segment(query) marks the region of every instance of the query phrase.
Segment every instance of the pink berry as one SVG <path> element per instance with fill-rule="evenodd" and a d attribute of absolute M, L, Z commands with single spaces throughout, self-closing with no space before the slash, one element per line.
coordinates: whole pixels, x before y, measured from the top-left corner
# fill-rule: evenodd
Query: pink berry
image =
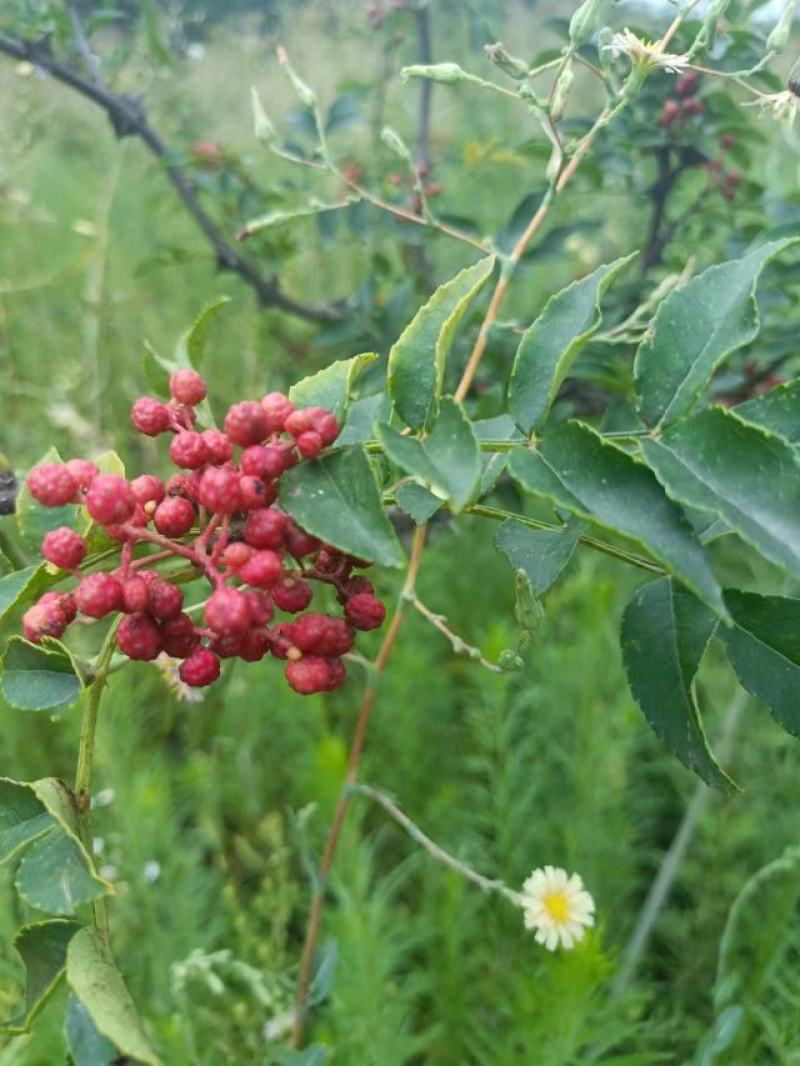
<path fill-rule="evenodd" d="M 346 678 L 346 669 L 342 660 L 338 657 L 328 658 L 329 676 L 328 683 L 326 687 L 326 691 L 332 691 L 341 686 L 344 682 Z"/>
<path fill-rule="evenodd" d="M 240 541 L 229 544 L 222 553 L 221 560 L 224 565 L 236 569 L 246 563 L 252 554 L 252 548 Z"/>
<path fill-rule="evenodd" d="M 94 478 L 98 475 L 99 471 L 95 464 L 81 459 L 72 459 L 67 462 L 66 466 L 79 488 L 84 489 L 88 488 Z"/>
<path fill-rule="evenodd" d="M 199 637 L 196 633 L 192 619 L 185 612 L 162 622 L 160 626 L 163 648 L 166 654 L 174 658 L 184 659 L 191 655 L 199 643 Z"/>
<path fill-rule="evenodd" d="M 39 603 L 50 602 L 56 602 L 64 613 L 68 624 L 75 620 L 77 613 L 77 608 L 73 593 L 60 593 L 52 592 L 46 594 L 40 598 Z M 53 597 L 52 601 L 49 598 Z"/>
<path fill-rule="evenodd" d="M 136 500 L 129 484 L 122 476 L 111 474 L 99 474 L 93 481 L 86 494 L 86 506 L 92 518 L 102 525 L 125 522 L 132 516 L 136 505 Z"/>
<path fill-rule="evenodd" d="M 212 467 L 205 470 L 201 476 L 198 486 L 198 499 L 201 505 L 214 514 L 230 514 L 242 508 L 239 489 L 240 476 L 235 469 L 223 467 Z"/>
<path fill-rule="evenodd" d="M 68 623 L 67 617 L 58 601 L 43 602 L 44 598 L 24 613 L 23 620 L 23 629 L 25 638 L 33 643 L 39 643 L 44 636 L 60 637 L 66 628 Z"/>
<path fill-rule="evenodd" d="M 135 429 L 148 436 L 157 436 L 170 428 L 172 417 L 167 405 L 152 397 L 144 396 L 136 400 L 131 409 L 131 421 Z"/>
<path fill-rule="evenodd" d="M 242 646 L 239 655 L 244 661 L 251 662 L 256 662 L 261 660 L 267 652 L 268 648 L 268 639 L 266 631 L 263 629 L 254 628 L 247 631 L 242 642 Z"/>
<path fill-rule="evenodd" d="M 345 615 L 349 623 L 356 629 L 365 631 L 380 627 L 384 620 L 386 611 L 382 602 L 370 592 L 358 592 L 348 598 L 345 605 Z"/>
<path fill-rule="evenodd" d="M 308 655 L 299 660 L 289 662 L 285 670 L 285 676 L 291 688 L 299 694 L 308 695 L 327 690 L 331 677 L 330 667 L 326 659 L 318 656 Z"/>
<path fill-rule="evenodd" d="M 27 484 L 32 496 L 40 503 L 47 507 L 57 507 L 70 503 L 75 497 L 78 487 L 77 483 L 65 465 L 53 463 L 39 465 L 30 471 L 27 480 Z"/>
<path fill-rule="evenodd" d="M 269 651 L 276 658 L 283 660 L 287 659 L 290 651 L 293 647 L 291 636 L 291 623 L 279 623 L 267 631 Z"/>
<path fill-rule="evenodd" d="M 266 418 L 267 434 L 280 433 L 284 428 L 284 423 L 294 410 L 294 406 L 287 396 L 278 392 L 273 392 L 266 395 L 261 402 L 261 406 Z"/>
<path fill-rule="evenodd" d="M 333 413 L 326 409 L 321 407 L 311 407 L 306 410 L 312 421 L 312 428 L 320 437 L 324 446 L 328 446 L 334 443 L 340 433 L 340 428 L 337 420 Z"/>
<path fill-rule="evenodd" d="M 254 626 L 263 626 L 269 623 L 273 615 L 273 606 L 269 594 L 265 591 L 261 589 L 249 589 L 243 591 L 243 595 L 246 597 L 251 621 Z"/>
<path fill-rule="evenodd" d="M 143 506 L 149 503 L 159 503 L 164 499 L 166 491 L 163 483 L 160 478 L 150 474 L 146 474 L 133 479 L 129 485 L 137 502 Z"/>
<path fill-rule="evenodd" d="M 298 409 L 287 417 L 284 424 L 284 430 L 292 436 L 296 438 L 302 434 L 312 430 L 314 428 L 313 423 L 313 417 L 307 409 Z"/>
<path fill-rule="evenodd" d="M 195 516 L 194 508 L 191 502 L 183 497 L 175 496 L 164 499 L 157 507 L 154 514 L 154 524 L 159 533 L 170 538 L 182 536 L 189 532 L 193 524 Z"/>
<path fill-rule="evenodd" d="M 144 614 L 132 614 L 127 616 L 121 621 L 116 634 L 117 643 L 121 651 L 132 660 L 151 661 L 159 655 L 162 649 L 162 637 L 158 626 L 151 618 Z"/>
<path fill-rule="evenodd" d="M 276 549 L 282 547 L 289 522 L 288 517 L 282 512 L 272 507 L 256 511 L 248 515 L 244 528 L 244 537 L 248 544 L 256 548 L 269 548 Z"/>
<path fill-rule="evenodd" d="M 144 528 L 148 523 L 148 515 L 142 505 L 137 503 L 132 514 L 125 524 L 116 523 L 112 523 L 105 526 L 106 533 L 113 538 L 121 542 L 125 542 L 136 538 L 129 527 L 138 528 Z M 151 507 L 154 505 L 147 505 Z"/>
<path fill-rule="evenodd" d="M 254 510 L 262 508 L 274 499 L 275 495 L 274 489 L 268 492 L 267 485 L 260 478 L 246 475 L 240 477 L 239 488 L 239 496 L 243 510 Z"/>
<path fill-rule="evenodd" d="M 209 627 L 216 632 L 222 634 L 246 630 L 250 625 L 251 619 L 248 601 L 241 591 L 231 588 L 220 588 L 212 594 L 205 607 L 205 618 Z"/>
<path fill-rule="evenodd" d="M 308 607 L 313 597 L 312 587 L 302 579 L 286 576 L 272 588 L 271 593 L 274 603 L 279 609 L 291 613 L 299 613 Z"/>
<path fill-rule="evenodd" d="M 285 541 L 288 551 L 296 560 L 309 555 L 316 551 L 320 545 L 319 540 L 307 533 L 290 520 L 287 526 L 285 534 Z"/>
<path fill-rule="evenodd" d="M 237 657 L 241 655 L 247 639 L 247 631 L 239 631 L 215 636 L 211 643 L 210 647 L 220 658 L 225 659 Z"/>
<path fill-rule="evenodd" d="M 177 433 L 170 443 L 170 455 L 174 463 L 180 467 L 195 470 L 206 464 L 209 458 L 209 449 L 201 433 L 185 430 Z"/>
<path fill-rule="evenodd" d="M 121 609 L 123 601 L 123 593 L 121 584 L 115 577 L 107 573 L 100 572 L 91 574 L 83 578 L 75 591 L 75 602 L 79 611 L 83 614 L 95 618 L 102 618 L 111 613 Z"/>
<path fill-rule="evenodd" d="M 305 460 L 317 457 L 323 449 L 323 444 L 322 439 L 318 433 L 312 430 L 300 434 L 296 440 L 296 447 Z"/>
<path fill-rule="evenodd" d="M 267 445 L 253 445 L 243 451 L 240 461 L 240 467 L 243 474 L 255 476 L 267 481 L 277 479 L 286 470 L 284 449 L 280 445 L 271 444 Z"/>
<path fill-rule="evenodd" d="M 149 597 L 149 589 L 147 580 L 139 574 L 127 578 L 122 584 L 122 610 L 129 614 L 140 614 L 146 611 Z"/>
<path fill-rule="evenodd" d="M 312 613 L 299 617 L 292 625 L 291 634 L 294 645 L 307 654 L 314 654 L 326 657 L 339 656 L 345 654 L 352 649 L 354 638 L 353 629 L 342 619 L 319 613 Z"/>
<path fill-rule="evenodd" d="M 208 449 L 209 457 L 209 461 L 215 465 L 220 465 L 231 460 L 233 455 L 233 449 L 232 442 L 226 434 L 219 430 L 211 428 L 203 431 L 201 435 Z"/>
<path fill-rule="evenodd" d="M 280 580 L 283 572 L 283 564 L 281 555 L 270 549 L 256 550 L 243 566 L 239 568 L 238 575 L 244 583 L 255 587 L 266 588 L 270 587 Z"/>
<path fill-rule="evenodd" d="M 207 393 L 206 383 L 199 373 L 192 369 L 181 369 L 171 376 L 169 384 L 171 395 L 178 403 L 193 407 L 202 402 Z"/>
<path fill-rule="evenodd" d="M 247 447 L 260 442 L 267 436 L 267 418 L 260 404 L 252 401 L 245 401 L 231 407 L 226 416 L 224 426 L 225 432 L 234 443 L 243 447 Z"/>
<path fill-rule="evenodd" d="M 66 570 L 73 570 L 78 568 L 86 555 L 87 545 L 83 538 L 73 530 L 67 527 L 60 527 L 47 533 L 42 544 L 42 554 L 45 559 L 61 569 Z"/>
<path fill-rule="evenodd" d="M 220 665 L 219 660 L 213 652 L 204 648 L 199 648 L 188 658 L 182 664 L 179 671 L 180 678 L 186 684 L 192 687 L 202 687 L 212 684 L 220 675 Z"/>
<path fill-rule="evenodd" d="M 179 496 L 191 500 L 196 500 L 198 492 L 198 484 L 193 478 L 183 474 L 175 474 L 169 478 L 165 486 L 167 496 Z"/>
<path fill-rule="evenodd" d="M 184 597 L 180 587 L 167 580 L 160 579 L 150 584 L 148 592 L 148 610 L 156 619 L 167 620 L 178 616 L 182 611 Z"/>

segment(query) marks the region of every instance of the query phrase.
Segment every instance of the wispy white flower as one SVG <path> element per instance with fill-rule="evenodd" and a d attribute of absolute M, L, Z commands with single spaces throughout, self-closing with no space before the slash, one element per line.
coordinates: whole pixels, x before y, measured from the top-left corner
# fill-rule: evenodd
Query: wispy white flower
<path fill-rule="evenodd" d="M 760 108 L 762 114 L 768 114 L 778 121 L 787 121 L 792 124 L 800 108 L 800 97 L 790 90 L 785 90 L 777 93 L 761 95 L 757 100 L 747 102 L 744 106 L 755 106 Z"/>
<path fill-rule="evenodd" d="M 164 680 L 168 687 L 179 700 L 187 702 L 203 702 L 204 694 L 198 689 L 185 684 L 181 679 L 179 674 L 180 662 L 162 652 L 155 661 L 156 665 L 160 668 Z"/>
<path fill-rule="evenodd" d="M 669 73 L 681 73 L 685 71 L 689 63 L 689 56 L 663 52 L 656 44 L 637 37 L 633 32 L 626 28 L 620 33 L 615 33 L 605 48 L 611 52 L 614 58 L 618 58 L 622 55 L 626 55 L 631 61 L 633 65 L 645 69 L 660 68 Z"/>
<path fill-rule="evenodd" d="M 535 940 L 552 952 L 559 944 L 568 950 L 584 937 L 586 927 L 594 925 L 595 904 L 592 897 L 585 889 L 581 877 L 577 874 L 568 875 L 565 870 L 547 865 L 542 869 L 535 869 L 523 885 L 519 903 L 523 907 L 525 928 L 535 930 Z"/>

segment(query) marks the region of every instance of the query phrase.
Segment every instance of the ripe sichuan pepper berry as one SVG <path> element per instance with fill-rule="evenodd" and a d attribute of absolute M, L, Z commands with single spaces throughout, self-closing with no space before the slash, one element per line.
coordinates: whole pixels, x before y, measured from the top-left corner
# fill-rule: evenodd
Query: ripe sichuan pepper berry
<path fill-rule="evenodd" d="M 246 401 L 232 406 L 227 413 L 224 425 L 225 432 L 235 444 L 245 447 L 259 443 L 267 436 L 267 418 L 260 404 L 250 401 Z"/>
<path fill-rule="evenodd" d="M 43 464 L 30 471 L 27 480 L 28 487 L 33 497 L 40 503 L 47 507 L 56 507 L 65 505 L 73 501 L 79 486 L 65 465 L 59 464 Z"/>
<path fill-rule="evenodd" d="M 170 445 L 170 455 L 173 461 L 177 466 L 187 469 L 198 469 L 206 464 L 209 458 L 209 450 L 202 434 L 189 430 L 177 432 Z"/>
<path fill-rule="evenodd" d="M 239 570 L 239 576 L 245 584 L 261 588 L 268 588 L 276 584 L 281 578 L 283 572 L 282 559 L 278 553 L 269 549 L 262 549 L 254 552 L 243 566 Z"/>
<path fill-rule="evenodd" d="M 164 652 L 173 658 L 186 659 L 198 646 L 200 641 L 191 618 L 185 612 L 162 622 L 160 626 Z"/>
<path fill-rule="evenodd" d="M 285 675 L 291 688 L 300 694 L 307 695 L 330 690 L 331 683 L 338 674 L 333 674 L 329 660 L 315 655 L 308 655 L 297 661 L 290 661 L 285 670 Z M 337 685 L 342 682 L 337 680 Z"/>
<path fill-rule="evenodd" d="M 191 502 L 183 497 L 175 496 L 164 499 L 157 507 L 154 514 L 154 524 L 159 533 L 170 538 L 182 536 L 189 532 L 193 524 L 195 516 L 194 508 Z"/>
<path fill-rule="evenodd" d="M 278 392 L 266 394 L 260 403 L 266 417 L 267 433 L 270 434 L 284 431 L 286 419 L 292 414 L 295 409 L 293 404 L 286 395 Z"/>
<path fill-rule="evenodd" d="M 33 643 L 39 643 L 44 636 L 60 637 L 66 628 L 69 620 L 59 601 L 40 602 L 26 611 L 23 617 L 23 630 L 26 639 Z"/>
<path fill-rule="evenodd" d="M 170 581 L 159 579 L 150 584 L 148 591 L 148 611 L 155 618 L 161 620 L 167 620 L 177 616 L 181 613 L 184 599 L 182 590 Z"/>
<path fill-rule="evenodd" d="M 250 611 L 247 599 L 241 591 L 231 588 L 220 588 L 212 594 L 205 607 L 205 619 L 211 629 L 222 635 L 247 629 L 251 623 Z"/>
<path fill-rule="evenodd" d="M 149 597 L 149 588 L 147 580 L 142 575 L 132 575 L 122 582 L 122 609 L 129 614 L 138 614 L 146 611 Z"/>
<path fill-rule="evenodd" d="M 370 592 L 358 592 L 348 598 L 345 605 L 345 615 L 349 623 L 356 629 L 364 631 L 370 630 L 380 627 L 384 620 L 386 611 L 382 602 Z"/>
<path fill-rule="evenodd" d="M 123 592 L 121 583 L 109 573 L 93 573 L 83 578 L 75 591 L 75 602 L 79 611 L 83 614 L 95 618 L 102 618 L 111 613 L 121 609 L 123 602 Z"/>
<path fill-rule="evenodd" d="M 256 548 L 268 548 L 277 549 L 283 546 L 285 537 L 289 522 L 288 517 L 282 512 L 271 507 L 250 513 L 244 527 L 244 536 L 247 543 Z"/>
<path fill-rule="evenodd" d="M 274 603 L 279 609 L 291 613 L 299 613 L 308 607 L 313 597 L 313 592 L 310 585 L 305 580 L 288 575 L 283 578 L 272 588 L 271 593 Z"/>
<path fill-rule="evenodd" d="M 162 649 L 162 637 L 158 626 L 150 617 L 144 614 L 132 614 L 125 617 L 121 622 L 117 630 L 116 639 L 120 650 L 132 660 L 149 661 L 155 659 L 160 653 Z"/>
<path fill-rule="evenodd" d="M 212 684 L 220 675 L 220 665 L 218 657 L 210 650 L 203 648 L 199 648 L 183 662 L 179 670 L 179 676 L 184 683 L 192 687 L 202 687 Z"/>
<path fill-rule="evenodd" d="M 296 560 L 309 555 L 316 551 L 320 545 L 319 540 L 302 530 L 293 521 L 289 520 L 285 533 L 285 543 L 289 552 Z"/>
<path fill-rule="evenodd" d="M 168 430 L 172 423 L 172 415 L 167 405 L 152 397 L 143 396 L 136 400 L 131 409 L 131 422 L 138 431 L 145 435 L 156 436 Z"/>
<path fill-rule="evenodd" d="M 231 514 L 241 508 L 241 501 L 239 491 L 240 476 L 236 470 L 223 467 L 213 467 L 205 470 L 201 476 L 198 486 L 198 499 L 201 505 L 209 511 L 215 514 Z"/>
<path fill-rule="evenodd" d="M 42 544 L 42 554 L 45 559 L 61 569 L 68 571 L 78 569 L 86 554 L 87 548 L 86 543 L 80 535 L 68 527 L 60 527 L 47 533 Z"/>
<path fill-rule="evenodd" d="M 135 496 L 130 486 L 122 476 L 111 474 L 99 474 L 92 482 L 86 496 L 86 507 L 93 519 L 103 525 L 123 523 L 133 515 L 136 504 Z"/>
<path fill-rule="evenodd" d="M 205 399 L 207 392 L 205 381 L 199 373 L 192 369 L 182 369 L 172 375 L 169 382 L 170 392 L 173 398 L 179 403 L 192 407 L 198 405 Z"/>
<path fill-rule="evenodd" d="M 211 428 L 203 431 L 201 435 L 206 445 L 209 455 L 209 461 L 215 465 L 220 465 L 231 460 L 233 455 L 233 446 L 231 441 L 226 434 L 219 430 Z"/>
<path fill-rule="evenodd" d="M 291 626 L 291 638 L 294 644 L 301 652 L 325 657 L 340 656 L 351 650 L 354 640 L 354 630 L 342 619 L 319 613 L 310 613 L 297 619 Z"/>
<path fill-rule="evenodd" d="M 67 469 L 80 489 L 87 489 L 93 480 L 99 473 L 98 468 L 92 463 L 84 460 L 76 459 L 71 459 L 66 464 Z"/>
<path fill-rule="evenodd" d="M 146 474 L 133 479 L 130 484 L 131 490 L 137 502 L 143 506 L 152 503 L 158 504 L 164 499 L 166 490 L 164 485 L 160 478 L 150 474 Z"/>

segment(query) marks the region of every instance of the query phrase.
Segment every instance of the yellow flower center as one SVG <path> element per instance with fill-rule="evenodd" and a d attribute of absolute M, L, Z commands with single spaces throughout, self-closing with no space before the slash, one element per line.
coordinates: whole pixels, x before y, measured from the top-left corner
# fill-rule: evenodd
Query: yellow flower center
<path fill-rule="evenodd" d="M 570 913 L 569 902 L 564 892 L 553 892 L 544 899 L 544 906 L 553 920 L 557 922 L 566 922 L 569 918 Z"/>

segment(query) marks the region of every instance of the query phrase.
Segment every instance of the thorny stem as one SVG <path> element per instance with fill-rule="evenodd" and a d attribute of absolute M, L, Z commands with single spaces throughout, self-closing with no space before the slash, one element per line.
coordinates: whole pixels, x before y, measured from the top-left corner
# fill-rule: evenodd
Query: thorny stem
<path fill-rule="evenodd" d="M 465 655 L 472 659 L 491 672 L 500 673 L 504 672 L 501 667 L 485 658 L 477 647 L 470 645 L 455 633 L 446 623 L 445 617 L 437 614 L 428 608 L 415 594 L 410 601 L 419 613 L 450 641 L 451 646 L 456 653 Z"/>

